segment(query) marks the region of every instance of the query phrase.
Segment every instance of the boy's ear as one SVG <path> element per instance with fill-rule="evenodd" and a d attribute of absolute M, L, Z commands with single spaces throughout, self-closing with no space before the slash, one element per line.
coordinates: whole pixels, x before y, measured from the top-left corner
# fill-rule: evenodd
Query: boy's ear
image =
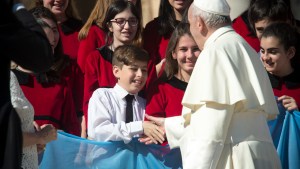
<path fill-rule="evenodd" d="M 288 58 L 291 59 L 295 56 L 296 50 L 294 46 L 293 46 L 289 48 L 287 52 Z"/>
<path fill-rule="evenodd" d="M 118 66 L 114 65 L 113 65 L 113 72 L 114 76 L 118 79 L 120 78 L 119 71 L 120 73 L 120 68 Z"/>

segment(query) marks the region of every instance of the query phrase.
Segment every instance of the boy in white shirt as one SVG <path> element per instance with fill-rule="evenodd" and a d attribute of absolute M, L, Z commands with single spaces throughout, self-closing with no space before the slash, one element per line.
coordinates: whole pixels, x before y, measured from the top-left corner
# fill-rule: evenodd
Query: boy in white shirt
<path fill-rule="evenodd" d="M 164 140 L 164 130 L 149 121 L 143 121 L 145 112 L 146 101 L 142 98 L 138 96 L 138 92 L 143 88 L 147 79 L 147 66 L 149 59 L 147 52 L 140 48 L 132 45 L 123 45 L 115 49 L 112 62 L 113 68 L 113 73 L 117 80 L 117 84 L 112 88 L 100 88 L 95 91 L 90 99 L 88 109 L 88 134 L 89 138 L 99 141 L 118 141 L 123 140 L 125 144 L 130 142 L 132 138 L 143 134 L 150 137 L 155 143 L 162 143 Z M 132 112 L 130 113 L 126 112 L 126 108 L 127 104 L 126 99 L 127 95 L 131 95 L 133 97 L 132 104 Z"/>

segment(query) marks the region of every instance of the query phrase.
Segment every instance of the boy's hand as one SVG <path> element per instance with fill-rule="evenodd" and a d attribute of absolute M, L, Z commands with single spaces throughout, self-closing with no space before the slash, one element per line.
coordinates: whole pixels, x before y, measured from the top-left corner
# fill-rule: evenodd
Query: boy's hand
<path fill-rule="evenodd" d="M 152 122 L 148 121 L 144 121 L 143 123 L 144 135 L 147 135 L 145 136 L 149 137 L 148 142 L 150 138 L 152 142 L 156 144 L 161 143 L 165 140 L 164 133 L 165 135 L 164 128 L 162 126 L 158 126 L 156 125 Z"/>
<path fill-rule="evenodd" d="M 279 96 L 278 101 L 282 101 L 282 105 L 289 111 L 294 110 L 298 110 L 297 104 L 294 98 L 286 95 L 284 95 L 280 97 Z"/>

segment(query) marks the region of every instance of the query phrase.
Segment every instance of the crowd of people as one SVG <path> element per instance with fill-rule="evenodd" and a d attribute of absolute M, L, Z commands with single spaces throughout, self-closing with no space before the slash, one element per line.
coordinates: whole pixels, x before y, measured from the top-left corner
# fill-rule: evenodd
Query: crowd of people
<path fill-rule="evenodd" d="M 5 168 L 38 168 L 38 155 L 43 152 L 47 143 L 57 139 L 57 129 L 83 138 L 98 141 L 123 141 L 128 144 L 136 136 L 141 143 L 168 145 L 172 148 L 180 147 L 183 165 L 185 169 L 204 168 L 282 168 L 267 125 L 268 120 L 275 119 L 278 113 L 277 103 L 281 103 L 287 111 L 299 110 L 300 100 L 300 81 L 299 77 L 300 49 L 300 28 L 293 5 L 294 0 L 245 0 L 246 7 L 237 14 L 233 5 L 225 0 L 160 0 L 159 15 L 143 27 L 142 20 L 142 0 L 97 0 L 85 24 L 70 14 L 69 0 L 38 0 L 34 8 L 26 10 L 21 0 L 1 1 L 0 8 L 1 18 L 5 18 L 0 26 L 1 50 L 5 63 L 1 61 L 1 73 L 6 80 L 1 87 L 1 132 L 5 138 L 5 142 L 0 151 L 0 167 Z M 7 146 L 13 142 L 15 147 Z M 7 158 L 17 162 L 10 162 Z"/>

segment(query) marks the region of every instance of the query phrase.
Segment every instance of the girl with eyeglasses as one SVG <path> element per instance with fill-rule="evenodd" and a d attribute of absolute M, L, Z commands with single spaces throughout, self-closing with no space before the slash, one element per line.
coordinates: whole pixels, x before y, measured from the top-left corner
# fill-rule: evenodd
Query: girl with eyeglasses
<path fill-rule="evenodd" d="M 128 1 L 126 0 L 97 0 L 97 1 L 89 17 L 84 25 L 81 29 L 78 35 L 79 42 L 78 57 L 78 61 L 77 59 L 78 64 L 84 74 L 84 70 L 87 56 L 93 51 L 102 46 L 105 45 L 105 37 L 106 35 L 103 29 L 102 24 L 105 17 L 105 14 L 110 4 L 115 1 Z M 136 1 L 131 0 L 132 3 L 134 3 L 139 13 L 141 14 L 141 0 L 134 0 Z"/>
<path fill-rule="evenodd" d="M 141 46 L 141 34 L 142 26 L 140 23 L 140 16 L 138 11 L 133 3 L 128 1 L 114 1 L 108 8 L 104 19 L 102 23 L 102 27 L 107 36 L 106 37 L 106 44 L 100 48 L 95 51 L 91 52 L 88 56 L 86 60 L 85 66 L 84 83 L 84 114 L 86 121 L 86 125 L 88 120 L 87 117 L 88 102 L 94 91 L 95 90 L 100 87 L 113 87 L 117 82 L 113 74 L 112 69 L 112 56 L 115 49 L 119 46 L 130 44 L 138 46 Z M 148 73 L 151 79 L 151 73 Z"/>

